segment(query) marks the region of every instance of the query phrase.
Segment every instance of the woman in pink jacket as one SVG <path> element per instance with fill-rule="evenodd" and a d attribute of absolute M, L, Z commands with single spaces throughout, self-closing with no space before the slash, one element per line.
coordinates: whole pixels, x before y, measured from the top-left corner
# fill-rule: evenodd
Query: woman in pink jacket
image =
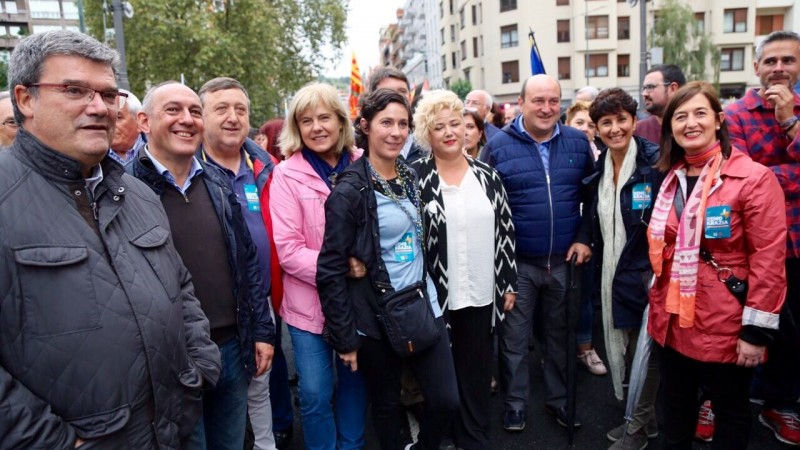
<path fill-rule="evenodd" d="M 294 95 L 279 143 L 286 160 L 276 167 L 272 184 L 270 209 L 276 250 L 283 272 L 283 300 L 279 313 L 287 325 L 292 341 L 298 378 L 301 417 L 305 447 L 314 450 L 359 449 L 364 447 L 364 426 L 366 411 L 366 388 L 360 372 L 352 372 L 336 358 L 336 376 L 334 375 L 333 350 L 323 337 L 324 321 L 315 281 L 318 255 L 325 227 L 324 204 L 339 173 L 362 154 L 354 146 L 354 132 L 335 87 L 325 84 L 315 83 L 305 86 Z M 334 380 L 337 380 L 336 405 L 332 407 Z"/>
<path fill-rule="evenodd" d="M 714 406 L 717 424 L 711 448 L 747 449 L 751 423 L 748 390 L 754 367 L 764 361 L 766 345 L 779 325 L 779 313 L 785 297 L 786 285 L 784 262 L 787 235 L 783 192 L 774 174 L 767 168 L 753 161 L 744 153 L 731 147 L 721 106 L 713 87 L 705 82 L 692 82 L 677 91 L 667 107 L 663 120 L 661 152 L 657 167 L 668 172 L 657 196 L 648 231 L 650 259 L 657 280 L 650 292 L 649 333 L 661 347 L 661 380 L 665 395 L 664 449 L 691 449 L 698 414 L 697 391 L 701 384 Z M 723 281 L 732 275 L 747 282 L 748 288 L 744 295 L 735 296 Z M 717 267 L 708 262 L 712 257 Z"/>

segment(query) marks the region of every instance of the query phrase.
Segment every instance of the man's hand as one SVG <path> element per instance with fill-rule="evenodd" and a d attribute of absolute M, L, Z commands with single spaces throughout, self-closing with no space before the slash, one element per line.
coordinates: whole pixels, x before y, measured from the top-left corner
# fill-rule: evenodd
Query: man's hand
<path fill-rule="evenodd" d="M 741 339 L 739 339 L 737 343 L 737 347 L 736 349 L 738 357 L 736 364 L 742 366 L 750 368 L 754 367 L 763 362 L 765 351 L 765 346 L 757 346 L 749 343 Z"/>
<path fill-rule="evenodd" d="M 270 369 L 274 353 L 274 346 L 270 344 L 261 342 L 256 342 L 255 345 L 256 369 L 256 376 L 260 376 Z"/>
<path fill-rule="evenodd" d="M 76 438 L 76 439 L 75 443 L 74 448 L 77 448 L 81 446 L 86 442 L 80 438 Z"/>
<path fill-rule="evenodd" d="M 792 91 L 787 86 L 780 84 L 775 84 L 765 89 L 762 95 L 764 99 L 770 106 L 774 107 L 776 120 L 780 123 L 782 123 L 794 116 L 794 96 Z"/>
<path fill-rule="evenodd" d="M 576 264 L 579 265 L 589 261 L 591 259 L 592 253 L 591 249 L 586 245 L 577 242 L 572 244 L 567 253 L 566 257 L 566 261 L 570 261 L 573 254 L 577 255 Z"/>
<path fill-rule="evenodd" d="M 339 358 L 342 360 L 344 365 L 349 367 L 352 372 L 357 372 L 357 350 L 347 353 L 338 353 Z"/>
<path fill-rule="evenodd" d="M 504 311 L 510 311 L 514 307 L 517 294 L 515 293 L 507 293 L 503 295 L 504 303 Z"/>
<path fill-rule="evenodd" d="M 354 257 L 349 257 L 348 262 L 350 267 L 350 271 L 346 275 L 347 277 L 356 278 L 361 278 L 367 275 L 367 269 L 364 263 L 358 259 Z"/>

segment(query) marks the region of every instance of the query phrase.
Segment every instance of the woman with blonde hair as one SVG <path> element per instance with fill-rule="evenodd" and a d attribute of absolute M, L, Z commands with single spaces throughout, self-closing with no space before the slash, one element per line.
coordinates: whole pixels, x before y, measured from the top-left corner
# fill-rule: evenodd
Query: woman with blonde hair
<path fill-rule="evenodd" d="M 286 159 L 276 167 L 272 184 L 270 209 L 276 250 L 283 272 L 283 301 L 280 308 L 280 315 L 287 325 L 292 341 L 298 378 L 298 388 L 304 441 L 306 449 L 355 449 L 364 447 L 364 424 L 366 413 L 366 388 L 361 374 L 344 366 L 337 357 L 334 377 L 333 349 L 323 336 L 325 322 L 316 285 L 316 273 L 318 254 L 322 245 L 325 222 L 324 204 L 339 175 L 353 161 L 361 156 L 361 151 L 354 147 L 354 132 L 335 87 L 315 82 L 300 89 L 291 101 L 289 113 L 279 139 L 279 145 Z M 335 405 L 333 408 L 334 379 L 337 383 Z"/>
<path fill-rule="evenodd" d="M 492 337 L 494 326 L 514 304 L 517 290 L 514 230 L 504 187 L 497 173 L 486 164 L 464 155 L 461 150 L 464 145 L 466 125 L 463 104 L 452 91 L 435 90 L 426 93 L 418 104 L 414 117 L 416 125 L 415 140 L 431 154 L 413 164 L 418 174 L 424 213 L 425 242 L 433 280 L 436 284 L 438 301 L 451 332 L 453 357 L 461 407 L 453 425 L 452 436 L 456 447 L 469 450 L 485 450 L 490 448 L 489 437 L 491 383 Z"/>

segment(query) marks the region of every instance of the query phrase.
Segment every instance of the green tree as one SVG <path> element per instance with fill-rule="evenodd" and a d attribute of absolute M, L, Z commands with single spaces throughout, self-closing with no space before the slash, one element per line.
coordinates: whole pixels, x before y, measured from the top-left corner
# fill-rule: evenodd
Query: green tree
<path fill-rule="evenodd" d="M 186 84 L 196 90 L 212 77 L 225 76 L 236 78 L 244 84 L 251 98 L 253 126 L 263 120 L 283 113 L 284 99 L 316 76 L 328 62 L 340 56 L 340 48 L 344 44 L 347 0 L 130 0 L 135 12 L 134 18 L 124 20 L 128 73 L 132 91 L 142 95 L 148 87 L 162 81 L 184 77 Z M 102 0 L 86 0 L 86 15 L 90 33 L 100 39 L 104 38 Z M 105 25 L 111 27 L 114 18 L 108 12 Z"/>
<path fill-rule="evenodd" d="M 464 101 L 469 92 L 473 90 L 471 84 L 468 80 L 458 79 L 450 83 L 450 90 L 457 94 L 458 97 L 463 101 Z"/>
<path fill-rule="evenodd" d="M 689 80 L 709 80 L 705 72 L 710 65 L 713 71 L 713 83 L 719 87 L 720 52 L 709 35 L 705 34 L 695 18 L 695 14 L 689 4 L 681 0 L 665 0 L 655 14 L 656 19 L 654 25 L 649 34 L 650 47 L 663 47 L 663 59 L 665 63 L 674 64 L 680 67 Z"/>

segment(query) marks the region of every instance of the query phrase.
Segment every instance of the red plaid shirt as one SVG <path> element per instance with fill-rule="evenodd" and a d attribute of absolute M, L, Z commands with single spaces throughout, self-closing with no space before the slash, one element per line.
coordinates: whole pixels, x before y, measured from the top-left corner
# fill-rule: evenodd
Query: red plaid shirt
<path fill-rule="evenodd" d="M 790 141 L 775 118 L 774 109 L 763 105 L 758 89 L 751 89 L 744 97 L 725 107 L 726 121 L 732 145 L 737 148 L 748 153 L 753 160 L 772 169 L 785 193 L 788 234 L 787 245 L 787 257 L 800 258 L 800 132 L 798 132 L 794 140 Z M 800 115 L 800 95 L 795 93 L 794 115 Z"/>

